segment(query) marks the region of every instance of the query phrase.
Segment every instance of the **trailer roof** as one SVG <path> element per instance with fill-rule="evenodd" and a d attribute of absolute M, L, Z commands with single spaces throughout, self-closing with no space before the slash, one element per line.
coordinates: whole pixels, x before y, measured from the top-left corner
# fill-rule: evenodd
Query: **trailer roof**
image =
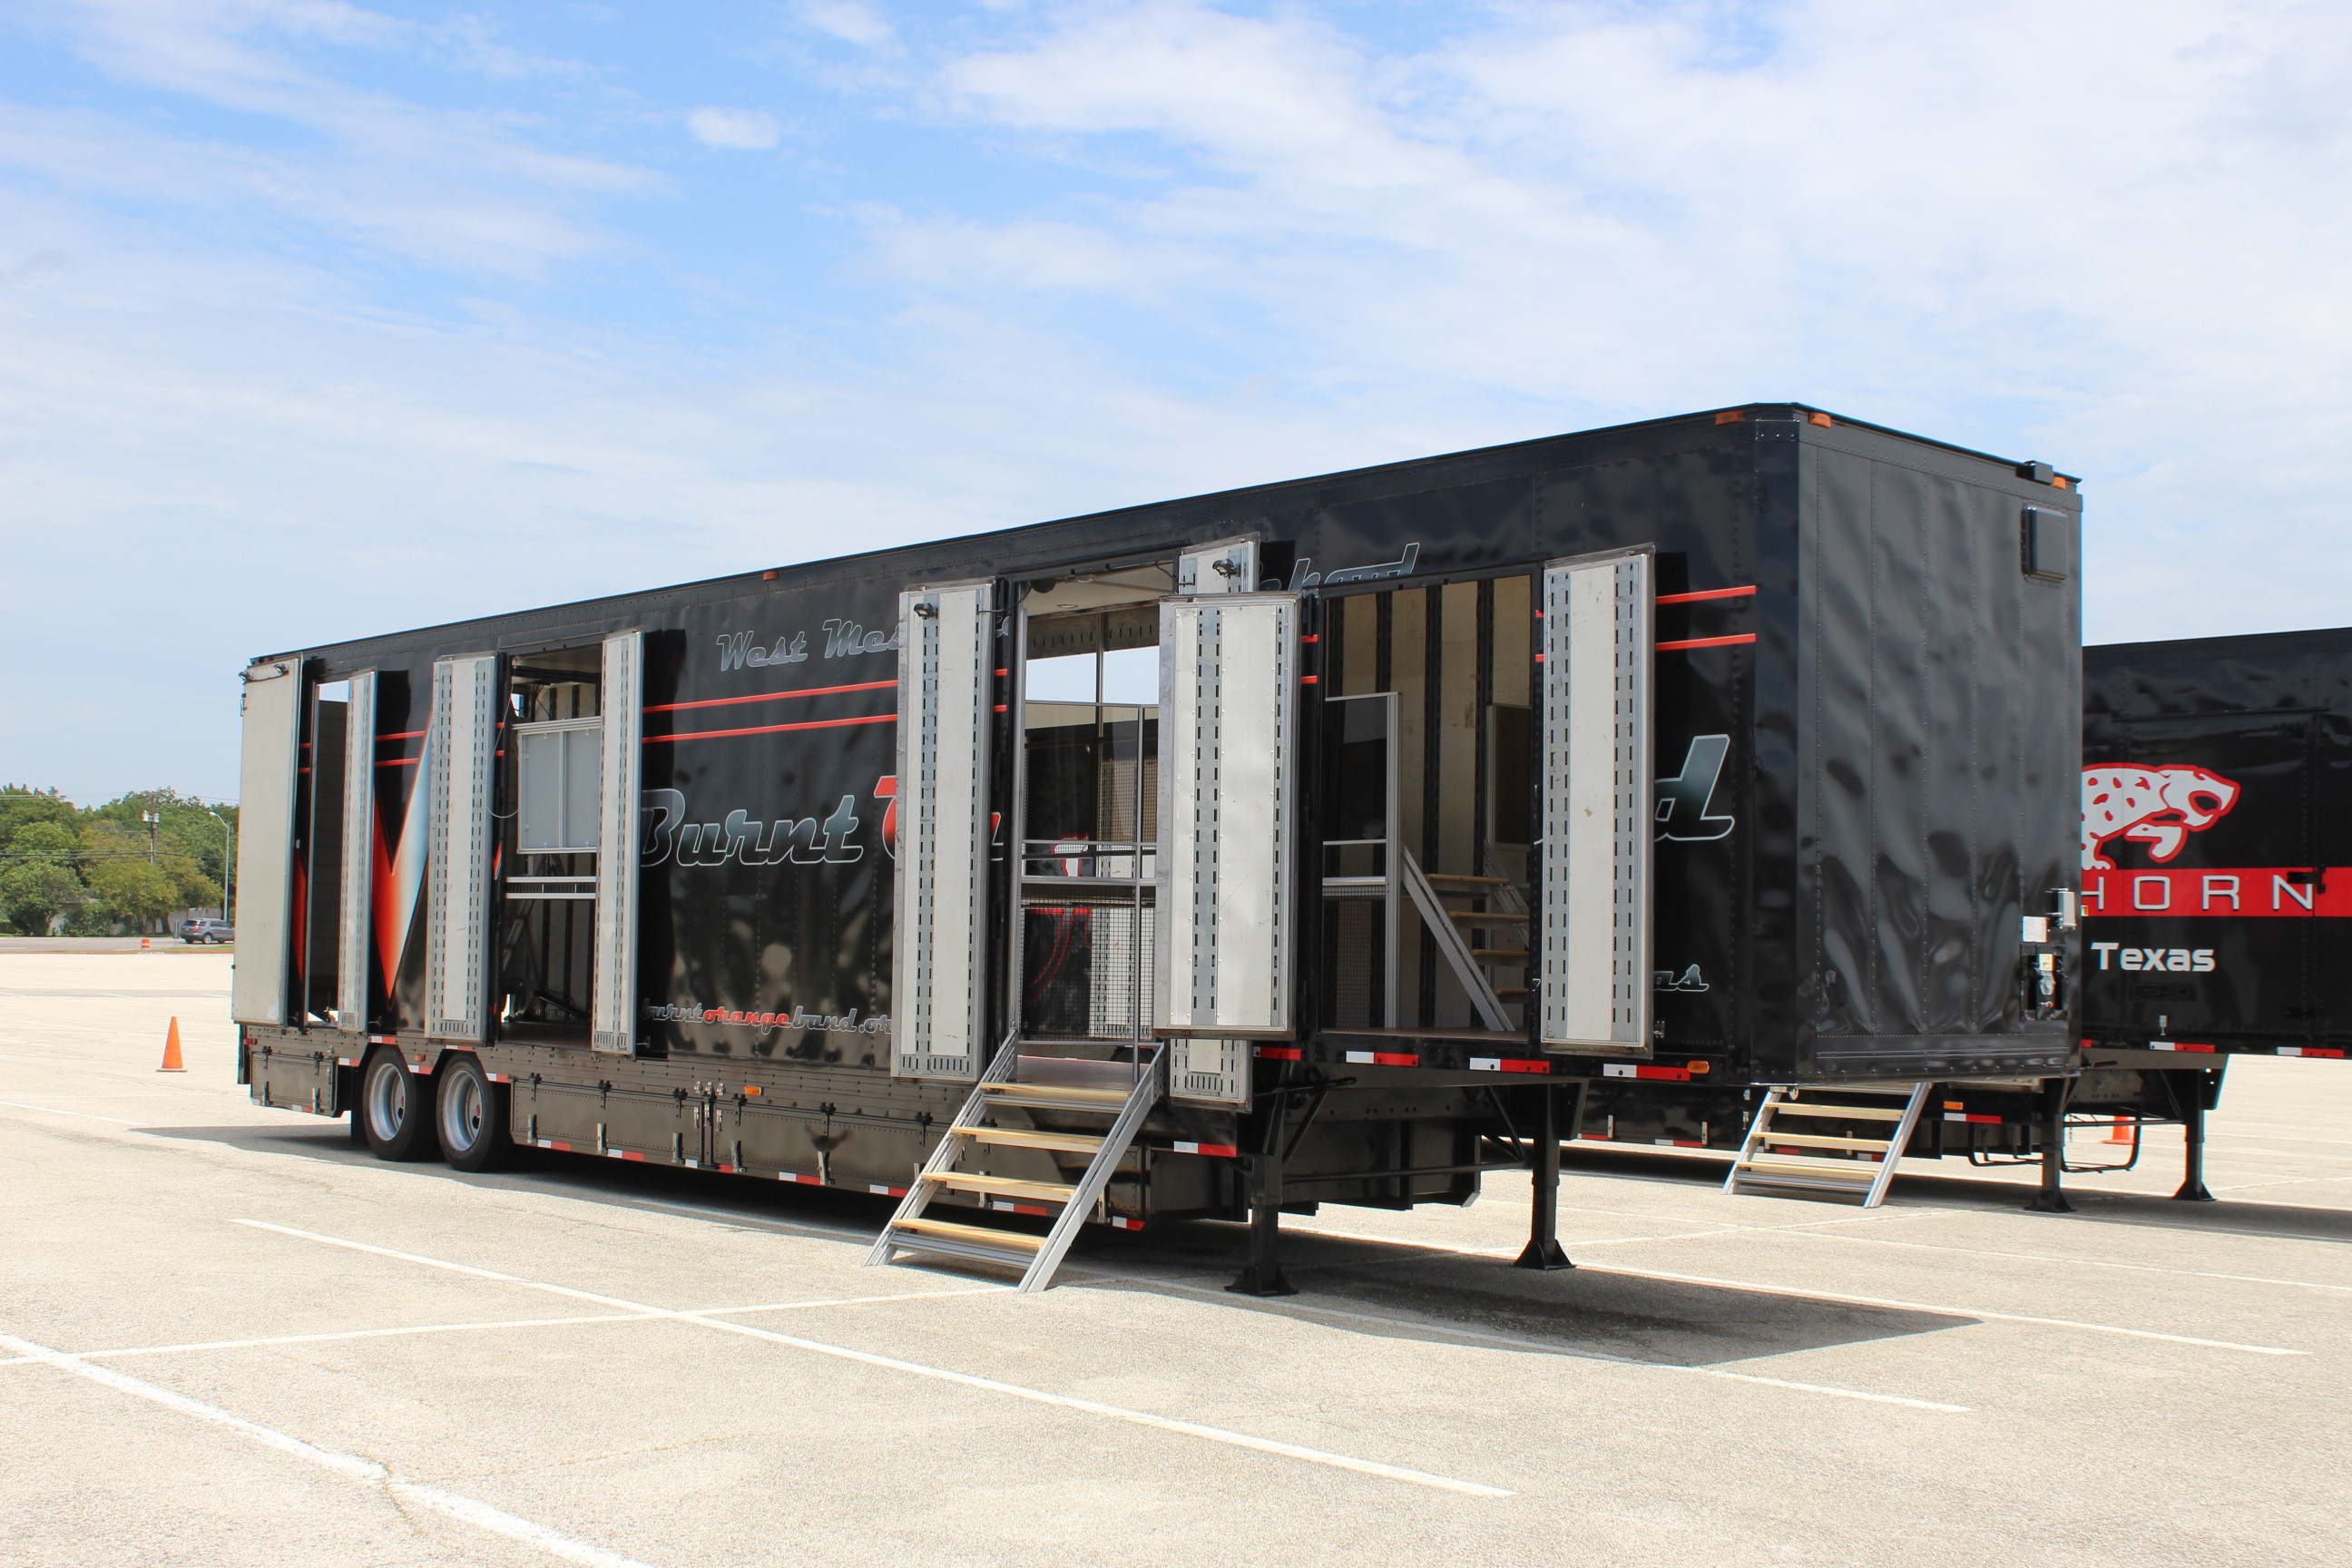
<path fill-rule="evenodd" d="M 805 561 L 443 623 L 397 628 L 336 642 L 257 655 L 251 663 L 349 649 L 389 639 L 427 637 L 490 623 L 570 611 L 588 620 L 602 607 L 641 604 L 648 598 L 688 598 L 712 588 L 757 583 L 776 573 L 835 568 L 835 575 L 854 576 L 859 564 L 954 542 L 986 542 L 1120 526 L 1173 511 L 1240 519 L 1279 509 L 1260 503 L 1286 497 L 1290 506 L 1326 504 L 1342 498 L 1318 492 L 1343 489 L 1357 492 L 1347 499 L 1393 494 L 1414 488 L 1406 482 L 1440 468 L 1470 469 L 1489 479 L 1609 459 L 1596 449 L 1685 426 L 1696 431 L 1746 426 L 1768 417 L 1792 418 L 1806 427 L 1852 428 L 2023 473 L 2024 463 L 1796 403 L 1752 403 L 1636 422 L 1134 505 L 1069 517 Z M 2053 470 L 2067 490 L 2079 490 L 2079 477 Z M 1738 436 L 1727 433 L 1716 438 L 1727 445 Z"/>
<path fill-rule="evenodd" d="M 2086 666 L 2108 667 L 2352 651 L 2352 627 L 2315 628 L 2205 637 L 2085 646 L 2083 651 Z"/>

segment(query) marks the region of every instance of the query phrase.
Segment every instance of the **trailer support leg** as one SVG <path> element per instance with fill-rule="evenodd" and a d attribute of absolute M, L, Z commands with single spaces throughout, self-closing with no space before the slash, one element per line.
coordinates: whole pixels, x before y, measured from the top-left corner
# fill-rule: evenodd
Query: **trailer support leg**
<path fill-rule="evenodd" d="M 1250 1184 L 1249 1261 L 1226 1290 L 1260 1298 L 1296 1295 L 1297 1291 L 1283 1274 L 1278 1257 L 1279 1220 L 1284 1197 L 1283 1149 L 1286 1118 L 1280 1107 L 1286 1102 L 1278 1101 L 1267 1112 L 1267 1136 L 1262 1152 L 1244 1157 L 1245 1173 Z"/>
<path fill-rule="evenodd" d="M 2053 1079 L 2045 1081 L 2043 1095 L 2042 1174 L 2040 1191 L 2025 1207 L 2031 1212 L 2061 1213 L 2075 1212 L 2062 1192 L 2065 1106 L 2071 1090 L 2070 1079 Z"/>
<path fill-rule="evenodd" d="M 1524 1269 L 1556 1270 L 1574 1268 L 1556 1239 L 1560 1138 L 1558 1118 L 1559 1089 L 1548 1084 L 1538 1090 L 1538 1116 L 1531 1133 L 1533 1156 L 1530 1166 L 1532 1196 L 1530 1237 L 1515 1266 Z M 1580 1109 L 1581 1084 L 1576 1089 Z"/>
<path fill-rule="evenodd" d="M 2200 1072 L 2179 1075 L 2189 1085 L 2182 1110 L 2185 1149 L 2184 1184 L 2172 1196 L 2176 1201 L 2217 1202 L 2206 1186 L 2203 1178 L 2204 1156 L 2204 1131 L 2206 1074 Z"/>

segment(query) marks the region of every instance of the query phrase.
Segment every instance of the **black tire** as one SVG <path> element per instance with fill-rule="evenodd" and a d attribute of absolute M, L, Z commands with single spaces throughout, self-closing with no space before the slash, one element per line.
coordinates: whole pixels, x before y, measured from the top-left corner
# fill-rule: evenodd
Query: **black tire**
<path fill-rule="evenodd" d="M 506 1164 L 514 1152 L 510 1134 L 509 1085 L 492 1081 L 475 1056 L 452 1052 L 438 1075 L 434 1122 L 444 1156 L 454 1168 L 471 1173 L 493 1171 Z"/>
<path fill-rule="evenodd" d="M 381 1048 L 367 1058 L 361 1070 L 359 1099 L 355 1112 L 362 1120 L 366 1142 L 378 1159 L 400 1162 L 427 1161 L 439 1153 L 430 1106 L 431 1086 L 410 1074 L 397 1049 Z"/>

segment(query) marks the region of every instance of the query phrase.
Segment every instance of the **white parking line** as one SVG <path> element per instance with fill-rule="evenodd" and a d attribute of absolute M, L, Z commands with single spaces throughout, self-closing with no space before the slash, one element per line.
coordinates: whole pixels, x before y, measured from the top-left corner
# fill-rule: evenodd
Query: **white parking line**
<path fill-rule="evenodd" d="M 143 1125 L 137 1121 L 19 1102 L 0 1101 L 0 1107 L 30 1110 L 129 1126 Z"/>
<path fill-rule="evenodd" d="M 1838 1233 L 1795 1230 L 1789 1234 L 1859 1244 L 1910 1248 L 2057 1264 L 2300 1288 L 2326 1291 L 2352 1293 L 2352 1286 L 2265 1277 L 2245 1276 L 2214 1271 L 2171 1268 L 2160 1266 L 2049 1255 L 2030 1254 L 1937 1244 L 1927 1244 Z"/>
<path fill-rule="evenodd" d="M 1508 1489 L 1270 1439 L 1248 1434 L 1066 1395 L 841 1346 L 778 1333 L 693 1310 L 670 1314 L 679 1321 L 851 1362 L 1098 1415 L 1231 1446 L 1471 1496 L 1499 1498 L 1516 1495 Z M 257 1220 L 236 1219 L 234 1223 L 474 1277 L 496 1280 L 650 1314 L 662 1314 L 664 1310 L 583 1290 Z"/>
<path fill-rule="evenodd" d="M 552 1530 L 475 1500 L 401 1479 L 375 1461 L 314 1446 L 289 1435 L 73 1355 L 0 1331 L 0 1347 L 65 1372 L 218 1426 L 354 1481 L 381 1489 L 398 1500 L 413 1503 L 539 1549 L 583 1568 L 648 1568 L 645 1563 Z"/>
<path fill-rule="evenodd" d="M 1596 1273 L 1726 1288 L 1790 1298 L 2020 1322 L 2262 1354 L 2299 1356 L 2312 1353 L 2302 1350 L 2254 1345 L 2074 1321 L 2001 1312 L 1978 1308 L 1932 1304 L 1673 1273 L 1586 1265 Z"/>

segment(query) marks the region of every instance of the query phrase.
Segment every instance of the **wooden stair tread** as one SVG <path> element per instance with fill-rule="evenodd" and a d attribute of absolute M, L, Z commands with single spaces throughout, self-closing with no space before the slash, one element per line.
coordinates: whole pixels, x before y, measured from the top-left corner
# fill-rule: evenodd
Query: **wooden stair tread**
<path fill-rule="evenodd" d="M 1043 1247 L 1045 1237 L 1025 1233 L 920 1217 L 898 1220 L 893 1227 L 894 1231 L 934 1236 L 946 1239 L 1014 1251 L 1034 1253 Z"/>
<path fill-rule="evenodd" d="M 1826 1119 L 1842 1117 L 1858 1120 L 1900 1121 L 1905 1114 L 1904 1110 L 1892 1108 L 1830 1105 L 1815 1102 L 1795 1102 L 1782 1101 L 1772 1107 L 1774 1115 L 1793 1114 Z"/>
<path fill-rule="evenodd" d="M 1129 1097 L 1129 1091 L 1021 1083 L 999 1083 L 981 1086 L 982 1094 L 990 1102 L 1045 1108 L 1061 1107 L 1082 1110 L 1116 1110 L 1123 1107 Z"/>
<path fill-rule="evenodd" d="M 1494 877 L 1436 872 L 1423 872 L 1424 879 L 1433 885 L 1450 883 L 1484 887 L 1498 887 L 1513 885 L 1509 879 Z"/>
<path fill-rule="evenodd" d="M 1819 1164 L 1798 1164 L 1783 1159 L 1759 1157 L 1736 1162 L 1738 1170 L 1778 1171 L 1811 1177 L 1822 1177 L 1848 1182 L 1865 1188 L 1874 1180 L 1877 1173 L 1875 1164 L 1864 1166 L 1850 1162 L 1823 1163 Z"/>
<path fill-rule="evenodd" d="M 1526 950 L 1474 949 L 1471 953 L 1475 959 L 1502 962 L 1519 962 L 1528 958 L 1531 954 Z"/>
<path fill-rule="evenodd" d="M 948 1189 L 997 1196 L 1031 1198 L 1044 1202 L 1066 1203 L 1076 1189 L 1073 1184 L 1039 1182 L 1016 1178 L 949 1172 L 927 1178 L 937 1185 Z"/>
<path fill-rule="evenodd" d="M 1101 1148 L 1104 1140 L 1097 1135 L 986 1127 L 974 1127 L 955 1130 L 979 1142 L 1006 1146 L 1093 1154 Z"/>
<path fill-rule="evenodd" d="M 1532 914 L 1498 911 L 1453 910 L 1448 912 L 1452 920 L 1457 922 L 1473 925 L 1490 923 L 1496 924 L 1529 923 L 1533 919 Z"/>
<path fill-rule="evenodd" d="M 1786 1132 L 1769 1131 L 1759 1142 L 1767 1145 L 1786 1145 L 1884 1152 L 1891 1148 L 1891 1140 L 1876 1140 L 1822 1134 Z"/>

